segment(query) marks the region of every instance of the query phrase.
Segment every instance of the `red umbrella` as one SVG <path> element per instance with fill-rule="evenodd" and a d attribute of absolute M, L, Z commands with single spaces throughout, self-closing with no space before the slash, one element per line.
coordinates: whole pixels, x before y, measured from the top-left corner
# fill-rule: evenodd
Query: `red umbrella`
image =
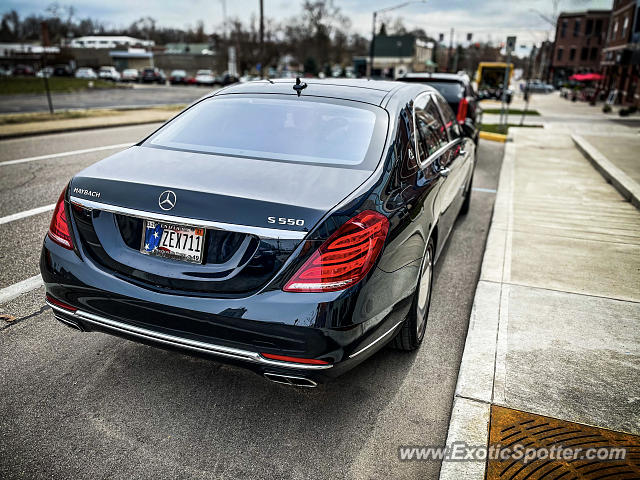
<path fill-rule="evenodd" d="M 578 82 L 594 81 L 598 81 L 602 79 L 602 75 L 595 73 L 588 73 L 584 74 L 575 74 L 570 77 L 569 76 L 569 80 L 580 81 Z"/>

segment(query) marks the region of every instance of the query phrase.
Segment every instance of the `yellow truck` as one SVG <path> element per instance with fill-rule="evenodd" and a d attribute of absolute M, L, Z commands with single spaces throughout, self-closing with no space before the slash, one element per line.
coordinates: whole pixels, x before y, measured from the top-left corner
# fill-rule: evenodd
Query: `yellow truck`
<path fill-rule="evenodd" d="M 485 99 L 493 98 L 499 100 L 502 98 L 502 87 L 505 77 L 505 72 L 508 68 L 508 79 L 510 83 L 513 72 L 513 64 L 502 62 L 480 62 L 477 70 L 475 79 L 480 98 Z M 507 102 L 510 103 L 513 92 L 509 90 L 507 84 Z"/>

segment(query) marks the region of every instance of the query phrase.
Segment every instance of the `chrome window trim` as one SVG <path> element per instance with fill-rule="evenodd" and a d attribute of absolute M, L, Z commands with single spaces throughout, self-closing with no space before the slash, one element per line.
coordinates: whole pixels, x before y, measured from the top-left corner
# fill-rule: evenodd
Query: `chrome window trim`
<path fill-rule="evenodd" d="M 71 196 L 69 202 L 89 210 L 95 209 L 112 213 L 127 215 L 147 220 L 163 222 L 187 226 L 207 228 L 256 235 L 265 238 L 269 238 L 287 240 L 302 240 L 309 232 L 290 230 L 285 230 L 228 223 L 189 218 L 151 212 L 122 207 Z"/>
<path fill-rule="evenodd" d="M 280 367 L 302 370 L 322 370 L 332 368 L 333 364 L 321 365 L 291 363 L 267 359 L 256 352 L 188 339 L 158 332 L 128 324 L 80 310 L 74 312 L 58 307 L 47 300 L 46 302 L 55 312 L 59 312 L 97 326 L 136 337 L 172 346 L 210 354 L 269 366 Z"/>

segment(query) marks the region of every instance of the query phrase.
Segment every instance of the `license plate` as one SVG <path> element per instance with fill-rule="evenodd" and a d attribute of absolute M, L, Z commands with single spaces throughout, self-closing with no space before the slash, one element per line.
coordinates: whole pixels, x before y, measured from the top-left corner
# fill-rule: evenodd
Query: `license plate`
<path fill-rule="evenodd" d="M 144 254 L 152 255 L 195 263 L 202 263 L 202 256 L 205 229 L 156 222 L 146 220 L 145 227 L 142 238 L 142 243 L 140 251 Z"/>

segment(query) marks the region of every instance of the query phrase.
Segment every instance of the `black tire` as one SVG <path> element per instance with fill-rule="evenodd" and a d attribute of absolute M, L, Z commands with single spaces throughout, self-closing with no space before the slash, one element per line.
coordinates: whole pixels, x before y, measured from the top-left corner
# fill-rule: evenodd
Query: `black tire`
<path fill-rule="evenodd" d="M 433 260 L 435 251 L 433 239 L 429 239 L 427 250 L 422 265 L 410 311 L 400 330 L 390 345 L 394 348 L 405 351 L 411 351 L 416 349 L 420 346 L 425 334 L 430 306 L 433 280 Z M 423 287 L 428 286 L 428 290 L 423 308 L 418 307 L 420 299 L 421 289 L 421 283 Z M 427 274 L 427 266 L 428 268 L 428 279 L 426 284 L 422 282 L 423 275 Z"/>
<path fill-rule="evenodd" d="M 469 180 L 469 184 L 467 190 L 465 194 L 465 198 L 459 212 L 460 215 L 465 215 L 469 212 L 471 199 L 472 189 L 473 177 Z"/>

